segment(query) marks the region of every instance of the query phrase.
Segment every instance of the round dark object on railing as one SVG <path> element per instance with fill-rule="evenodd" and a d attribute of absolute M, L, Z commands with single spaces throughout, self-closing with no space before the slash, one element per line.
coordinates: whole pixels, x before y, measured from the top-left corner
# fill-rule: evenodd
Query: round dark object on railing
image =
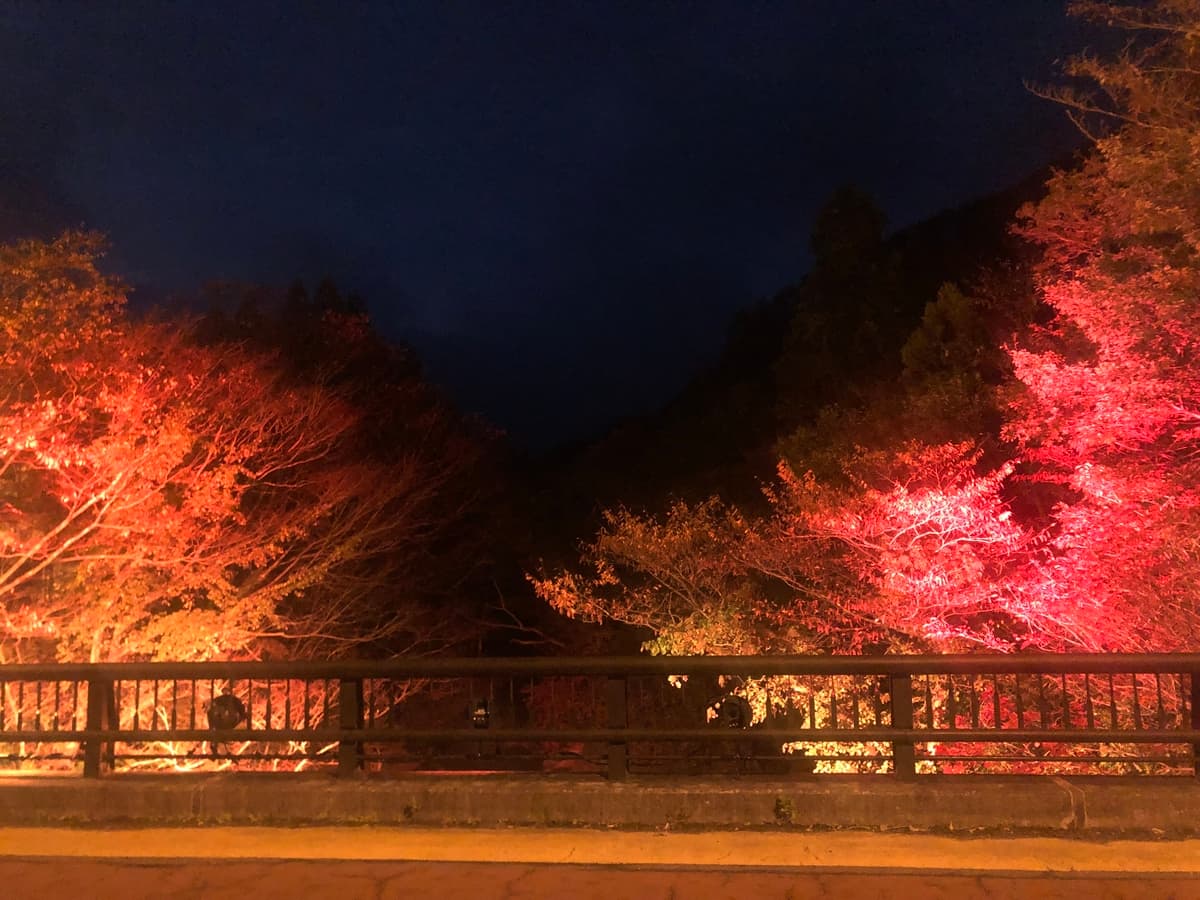
<path fill-rule="evenodd" d="M 748 729 L 752 721 L 752 711 L 748 702 L 742 697 L 734 695 L 728 695 L 710 705 L 710 709 L 716 714 L 714 721 L 718 726 L 734 729 Z"/>
<path fill-rule="evenodd" d="M 481 699 L 476 701 L 472 708 L 470 716 L 472 726 L 477 729 L 485 729 L 489 727 L 490 723 L 490 712 L 487 700 Z"/>
<path fill-rule="evenodd" d="M 226 730 L 235 728 L 247 719 L 246 708 L 240 699 L 233 695 L 223 694 L 214 697 L 208 708 L 207 713 L 209 727 L 215 730 Z"/>

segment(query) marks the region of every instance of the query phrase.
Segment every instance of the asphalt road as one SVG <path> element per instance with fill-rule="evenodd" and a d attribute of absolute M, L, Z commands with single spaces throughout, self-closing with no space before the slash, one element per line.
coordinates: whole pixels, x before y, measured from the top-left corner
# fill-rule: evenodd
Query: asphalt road
<path fill-rule="evenodd" d="M 282 900 L 329 898 L 336 900 L 397 900 L 426 897 L 441 900 L 520 900 L 567 898 L 571 900 L 665 900 L 745 898 L 756 900 L 832 900 L 884 900 L 890 898 L 921 900 L 1059 900 L 1193 900 L 1200 897 L 1200 880 L 1190 876 L 1030 874 L 957 874 L 881 871 L 868 872 L 740 869 L 654 868 L 503 863 L 282 860 L 107 860 L 44 857 L 32 859 L 0 859 L 0 894 L 7 900 Z"/>
<path fill-rule="evenodd" d="M 207 900 L 260 900 L 310 898 L 393 900 L 428 897 L 437 900 L 514 900 L 563 897 L 572 900 L 770 898 L 866 898 L 1084 900 L 1200 900 L 1200 840 L 1112 841 L 848 832 L 630 832 L 581 829 L 485 829 L 393 827 L 233 828 L 126 828 L 122 829 L 0 828 L 0 900 L 134 900 L 168 898 Z"/>

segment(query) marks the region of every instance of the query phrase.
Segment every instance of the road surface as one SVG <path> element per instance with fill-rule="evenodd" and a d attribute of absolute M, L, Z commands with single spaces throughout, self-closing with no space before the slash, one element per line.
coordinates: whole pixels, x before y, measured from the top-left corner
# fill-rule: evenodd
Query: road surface
<path fill-rule="evenodd" d="M 565 897 L 574 900 L 666 900 L 740 898 L 771 900 L 909 898 L 936 900 L 1051 900 L 1200 900 L 1200 841 L 1094 841 L 1018 838 L 1011 839 L 853 833 L 726 832 L 681 834 L 539 829 L 414 829 L 354 828 L 0 829 L 0 897 L 4 900 L 159 900 L 295 900 L 308 897 L 341 900 L 394 900 L 429 897 L 438 900 L 528 900 Z"/>

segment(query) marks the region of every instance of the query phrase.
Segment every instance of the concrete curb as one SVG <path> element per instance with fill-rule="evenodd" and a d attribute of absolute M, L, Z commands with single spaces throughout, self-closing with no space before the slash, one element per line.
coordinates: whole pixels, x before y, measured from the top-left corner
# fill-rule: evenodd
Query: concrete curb
<path fill-rule="evenodd" d="M 858 829 L 923 832 L 1000 832 L 1018 834 L 1181 836 L 1200 834 L 1200 783 L 1191 778 L 1073 779 L 1022 777 L 924 777 L 910 783 L 872 776 L 833 776 L 788 780 L 655 778 L 613 783 L 591 777 L 499 776 L 431 776 L 343 780 L 323 775 L 235 773 L 216 775 L 122 775 L 96 780 L 61 777 L 6 777 L 0 781 L 0 827 L 63 825 L 87 826 L 144 825 L 261 825 L 566 826 L 639 829 Z"/>

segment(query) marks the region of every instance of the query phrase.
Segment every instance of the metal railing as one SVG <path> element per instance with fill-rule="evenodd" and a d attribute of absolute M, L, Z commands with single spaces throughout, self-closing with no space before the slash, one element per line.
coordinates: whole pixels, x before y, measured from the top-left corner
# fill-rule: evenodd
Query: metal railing
<path fill-rule="evenodd" d="M 362 771 L 530 768 L 599 772 L 617 780 L 632 772 L 744 772 L 879 771 L 910 779 L 923 772 L 1015 771 L 1197 774 L 1200 757 L 1200 654 L 1144 655 L 1078 655 L 851 656 L 405 659 L 390 661 L 141 663 L 0 665 L 0 768 L 64 767 L 92 778 L 114 768 L 226 766 L 331 767 L 342 775 Z"/>

